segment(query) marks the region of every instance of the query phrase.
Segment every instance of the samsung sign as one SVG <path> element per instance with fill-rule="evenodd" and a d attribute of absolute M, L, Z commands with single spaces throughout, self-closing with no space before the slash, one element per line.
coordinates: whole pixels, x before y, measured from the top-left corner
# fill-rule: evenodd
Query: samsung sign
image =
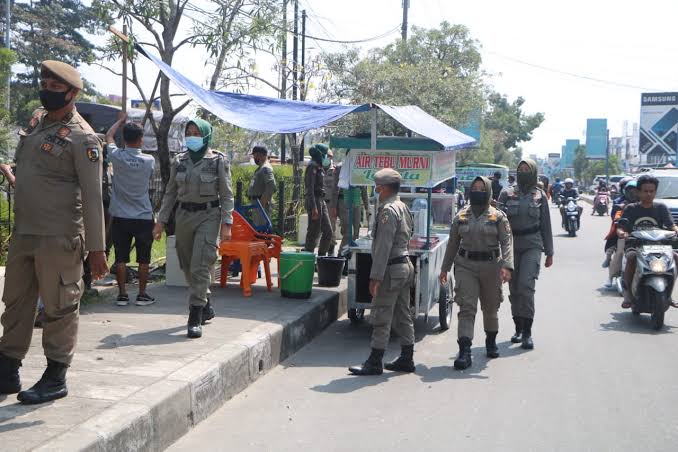
<path fill-rule="evenodd" d="M 639 145 L 641 164 L 648 164 L 659 165 L 667 163 L 675 158 L 678 147 L 678 92 L 666 92 L 664 93 L 642 93 L 641 98 L 641 109 L 640 122 Z"/>
<path fill-rule="evenodd" d="M 678 104 L 678 93 L 649 93 L 645 94 L 642 94 L 641 102 L 641 106 L 658 105 L 674 105 Z"/>

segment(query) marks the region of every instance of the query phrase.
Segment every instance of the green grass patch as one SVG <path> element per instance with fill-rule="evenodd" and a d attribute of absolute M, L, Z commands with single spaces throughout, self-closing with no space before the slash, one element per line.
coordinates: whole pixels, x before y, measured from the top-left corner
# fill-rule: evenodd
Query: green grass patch
<path fill-rule="evenodd" d="M 164 233 L 162 237 L 159 241 L 154 241 L 151 252 L 151 266 L 152 266 L 163 260 L 166 256 L 166 236 Z M 130 253 L 130 260 L 129 267 L 138 267 L 138 264 L 136 262 L 136 249 L 137 248 L 133 247 Z M 115 260 L 115 251 L 113 246 L 110 253 L 109 252 L 108 263 L 109 267 L 113 267 Z"/>

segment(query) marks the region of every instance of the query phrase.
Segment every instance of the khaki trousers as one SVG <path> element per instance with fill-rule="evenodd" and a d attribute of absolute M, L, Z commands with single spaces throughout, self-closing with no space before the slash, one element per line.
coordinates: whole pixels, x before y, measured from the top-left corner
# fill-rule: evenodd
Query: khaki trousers
<path fill-rule="evenodd" d="M 519 250 L 514 248 L 514 269 L 511 280 L 509 284 L 510 292 L 509 298 L 512 310 L 512 316 L 533 319 L 535 312 L 535 301 L 534 297 L 536 285 L 536 281 L 539 277 L 542 252 L 542 248 L 531 248 Z"/>
<path fill-rule="evenodd" d="M 402 264 L 396 264 L 389 266 L 380 287 L 377 297 L 372 300 L 373 306 L 370 312 L 370 321 L 373 327 L 371 343 L 371 349 L 385 350 L 389 340 L 392 328 L 400 338 L 401 345 L 414 345 L 414 319 L 412 309 L 410 305 L 410 288 L 413 282 L 414 274 L 414 268 L 410 261 Z"/>
<path fill-rule="evenodd" d="M 213 268 L 217 258 L 217 242 L 220 229 L 221 215 L 219 206 L 202 211 L 190 212 L 178 207 L 176 214 L 176 249 L 180 267 L 184 273 L 187 282 L 189 286 L 189 306 L 204 306 L 207 302 L 207 298 L 210 293 L 210 288 Z"/>
<path fill-rule="evenodd" d="M 307 204 L 308 226 L 304 250 L 310 252 L 314 252 L 317 245 L 318 247 L 318 256 L 322 256 L 326 255 L 332 243 L 333 237 L 333 232 L 328 209 L 324 200 L 318 199 L 316 206 L 319 216 L 316 220 L 312 219 L 312 206 Z"/>
<path fill-rule="evenodd" d="M 474 325 L 479 299 L 483 315 L 484 331 L 489 332 L 497 332 L 499 327 L 498 318 L 498 313 L 500 305 L 503 300 L 502 285 L 500 278 L 500 264 L 496 262 L 485 262 L 471 261 L 460 256 L 455 260 L 455 301 L 460 307 L 458 315 L 458 338 L 467 337 L 473 340 L 474 334 Z"/>
<path fill-rule="evenodd" d="M 5 309 L 1 319 L 3 334 L 0 340 L 0 353 L 12 358 L 23 360 L 29 348 L 32 337 L 38 298 L 40 296 L 45 307 L 45 320 L 42 333 L 42 343 L 45 355 L 49 359 L 67 364 L 71 363 L 76 348 L 79 314 L 79 303 L 83 290 L 83 267 L 84 249 L 82 237 L 44 236 L 14 234 L 10 241 L 6 271 L 3 298 Z"/>

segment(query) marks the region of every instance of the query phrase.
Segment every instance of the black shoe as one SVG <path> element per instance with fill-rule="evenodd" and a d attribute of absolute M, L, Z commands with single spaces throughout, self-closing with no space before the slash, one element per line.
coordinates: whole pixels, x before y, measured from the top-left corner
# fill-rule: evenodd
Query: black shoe
<path fill-rule="evenodd" d="M 21 361 L 4 355 L 0 353 L 0 394 L 12 394 L 17 393 L 21 390 L 21 386 L 19 372 L 19 367 L 21 367 Z"/>
<path fill-rule="evenodd" d="M 458 339 L 459 349 L 459 353 L 457 358 L 454 362 L 454 368 L 457 370 L 464 370 L 472 365 L 472 361 L 471 346 L 472 342 L 470 338 L 466 337 L 462 337 Z"/>
<path fill-rule="evenodd" d="M 202 328 L 201 328 L 203 308 L 202 306 L 190 306 L 189 311 L 189 316 L 187 326 L 187 338 L 200 338 L 202 335 Z"/>
<path fill-rule="evenodd" d="M 530 350 L 534 348 L 534 344 L 531 335 L 531 327 L 534 319 L 523 318 L 524 325 L 523 332 L 521 348 L 525 349 Z"/>
<path fill-rule="evenodd" d="M 514 322 L 515 326 L 515 333 L 510 339 L 512 343 L 521 343 L 522 341 L 522 318 L 518 317 L 513 317 Z"/>
<path fill-rule="evenodd" d="M 383 366 L 382 361 L 384 353 L 384 350 L 372 349 L 370 355 L 365 363 L 361 366 L 355 366 L 349 367 L 349 370 L 352 374 L 361 376 L 372 375 L 381 375 L 383 372 Z"/>
<path fill-rule="evenodd" d="M 203 308 L 201 325 L 206 325 L 207 321 L 213 319 L 215 316 L 215 312 L 213 306 L 212 306 L 210 301 L 208 300 L 206 305 Z"/>
<path fill-rule="evenodd" d="M 415 372 L 415 365 L 413 361 L 413 345 L 401 346 L 401 353 L 399 357 L 393 361 L 384 365 L 385 369 L 390 371 L 407 372 Z"/>
<path fill-rule="evenodd" d="M 496 341 L 497 332 L 486 332 L 486 342 L 485 340 L 486 348 L 486 354 L 488 358 L 499 358 L 499 351 L 497 346 Z"/>
<path fill-rule="evenodd" d="M 47 367 L 39 381 L 34 386 L 27 390 L 19 392 L 17 399 L 24 404 L 40 404 L 68 396 L 68 390 L 66 384 L 66 372 L 69 365 L 52 360 L 47 358 Z"/>

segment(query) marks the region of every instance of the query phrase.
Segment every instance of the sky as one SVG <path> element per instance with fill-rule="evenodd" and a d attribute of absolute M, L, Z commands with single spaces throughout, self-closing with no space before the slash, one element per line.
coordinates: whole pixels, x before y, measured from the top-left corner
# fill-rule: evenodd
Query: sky
<path fill-rule="evenodd" d="M 547 120 L 535 131 L 532 141 L 521 144 L 525 153 L 543 156 L 559 151 L 567 138 L 583 138 L 587 118 L 607 118 L 611 136 L 621 135 L 624 120 L 631 124 L 639 121 L 641 92 L 678 91 L 678 42 L 675 38 L 675 19 L 678 15 L 678 3 L 674 0 L 646 0 L 642 2 L 626 0 L 572 0 L 565 2 L 526 0 L 478 0 L 462 2 L 451 0 L 410 0 L 409 25 L 434 28 L 443 20 L 466 25 L 474 38 L 480 42 L 484 70 L 489 74 L 488 82 L 495 90 L 514 98 L 521 96 L 525 99 L 524 110 L 529 113 L 543 112 Z M 300 8 L 308 12 L 307 35 L 342 40 L 354 40 L 375 36 L 398 27 L 402 19 L 402 0 L 300 0 Z M 174 67 L 196 82 L 205 84 L 210 70 L 204 66 L 205 56 L 199 49 L 187 48 L 175 56 Z M 83 67 L 83 74 L 105 94 L 121 94 L 121 81 L 98 67 Z M 345 46 L 308 40 L 309 53 L 341 51 Z M 146 83 L 152 85 L 156 72 L 149 60 L 141 63 L 140 71 Z M 399 30 L 384 38 L 359 46 L 362 50 L 385 45 L 399 38 Z M 264 57 L 258 57 L 257 66 L 261 73 L 275 81 L 275 74 L 267 75 L 273 62 Z M 250 92 L 272 96 L 271 90 L 260 84 Z"/>

